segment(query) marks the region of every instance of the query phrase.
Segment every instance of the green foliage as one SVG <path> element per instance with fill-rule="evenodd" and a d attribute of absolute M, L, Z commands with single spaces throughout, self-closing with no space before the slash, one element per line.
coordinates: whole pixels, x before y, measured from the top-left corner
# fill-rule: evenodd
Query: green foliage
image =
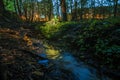
<path fill-rule="evenodd" d="M 60 40 L 63 45 L 64 43 L 66 48 L 66 46 L 72 49 L 73 50 L 80 51 L 84 53 L 89 53 L 94 59 L 98 60 L 101 66 L 107 66 L 107 67 L 112 69 L 114 68 L 118 69 L 118 64 L 115 68 L 114 63 L 118 63 L 115 61 L 119 60 L 120 56 L 120 22 L 118 21 L 120 18 L 112 18 L 114 19 L 98 20 L 92 20 L 84 22 L 58 22 L 55 24 L 51 21 L 46 23 L 45 26 L 43 26 L 40 28 L 42 32 L 44 35 L 45 36 L 50 39 Z M 76 55 L 80 55 L 82 54 L 78 54 Z"/>
<path fill-rule="evenodd" d="M 39 28 L 43 35 L 47 38 L 51 38 L 59 36 L 64 34 L 65 31 L 67 31 L 68 28 L 68 31 L 71 27 L 72 28 L 76 26 L 76 23 L 74 22 L 60 22 L 56 19 L 52 19 L 51 21 L 47 22 L 42 26 L 37 26 L 36 28 L 38 29 Z M 62 32 L 63 34 L 61 34 Z"/>
<path fill-rule="evenodd" d="M 4 0 L 4 3 L 6 10 L 14 12 L 15 10 L 14 5 L 14 1 L 12 0 Z"/>
<path fill-rule="evenodd" d="M 116 25 L 120 24 L 120 17 L 115 18 L 111 17 L 112 18 L 108 18 L 106 21 L 110 24 L 114 26 L 115 25 Z"/>
<path fill-rule="evenodd" d="M 53 19 L 53 20 L 50 21 L 45 23 L 45 26 L 40 27 L 40 29 L 43 34 L 46 38 L 49 38 L 57 32 L 58 32 L 59 29 L 61 24 L 57 21 Z"/>
<path fill-rule="evenodd" d="M 115 66 L 113 66 L 115 62 L 118 63 L 115 61 L 119 60 L 120 56 L 120 43 L 119 45 L 120 39 L 120 29 L 119 24 L 120 26 L 119 18 L 117 19 L 112 19 L 110 22 L 109 19 L 104 21 L 95 20 L 95 21 L 90 22 L 86 23 L 90 25 L 91 26 L 84 27 L 79 30 L 78 37 L 77 36 L 74 42 L 75 43 L 78 48 L 79 46 L 79 50 L 84 52 L 86 53 L 90 53 L 90 55 L 94 56 L 94 59 L 95 57 L 97 61 L 99 58 L 99 62 L 102 63 L 103 66 L 106 66 L 107 63 L 108 67 L 109 68 L 113 68 L 111 69 L 115 68 Z M 117 68 L 118 70 L 118 66 L 116 66 L 116 70 Z"/>

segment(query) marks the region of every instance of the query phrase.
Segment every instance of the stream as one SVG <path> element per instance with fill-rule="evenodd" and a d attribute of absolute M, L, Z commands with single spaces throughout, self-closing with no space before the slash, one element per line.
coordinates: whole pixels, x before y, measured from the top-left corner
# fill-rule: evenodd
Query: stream
<path fill-rule="evenodd" d="M 65 51 L 63 51 L 59 49 L 54 48 L 52 45 L 48 45 L 48 44 L 43 42 L 43 44 L 41 41 L 37 40 L 33 40 L 33 43 L 34 41 L 36 45 L 37 43 L 37 47 L 42 48 L 44 49 L 42 50 L 44 51 L 40 52 L 39 56 L 47 58 L 47 59 L 37 61 L 39 62 L 37 63 L 44 65 L 46 67 L 50 64 L 54 64 L 53 72 L 52 70 L 51 72 L 49 71 L 48 70 L 50 78 L 57 77 L 54 79 L 49 79 L 52 80 L 113 80 L 108 77 L 104 75 L 99 74 L 102 72 L 100 72 L 96 69 L 88 65 L 81 61 L 77 61 L 75 57 L 69 52 Z M 62 77 L 68 77 L 65 79 L 59 79 Z M 64 71 L 64 75 L 67 75 L 65 76 L 61 75 L 63 74 Z"/>

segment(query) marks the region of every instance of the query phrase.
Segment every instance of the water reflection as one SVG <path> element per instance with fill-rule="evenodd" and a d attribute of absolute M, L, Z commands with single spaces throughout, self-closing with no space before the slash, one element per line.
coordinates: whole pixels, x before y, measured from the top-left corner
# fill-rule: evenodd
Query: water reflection
<path fill-rule="evenodd" d="M 94 72 L 91 72 L 91 69 L 93 68 L 89 67 L 82 62 L 78 62 L 72 55 L 69 54 L 71 53 L 66 53 L 66 52 L 61 55 L 63 56 L 59 61 L 61 65 L 61 68 L 63 68 L 70 71 L 75 75 L 76 79 L 74 80 L 101 80 L 97 77 L 96 73 L 97 74 L 95 69 Z"/>

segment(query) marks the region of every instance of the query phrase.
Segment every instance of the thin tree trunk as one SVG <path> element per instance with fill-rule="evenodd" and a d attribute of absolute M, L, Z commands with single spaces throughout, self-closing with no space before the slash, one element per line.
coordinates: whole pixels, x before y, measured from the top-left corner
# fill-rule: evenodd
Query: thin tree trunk
<path fill-rule="evenodd" d="M 114 17 L 118 16 L 117 15 L 117 12 L 118 0 L 114 0 Z"/>
<path fill-rule="evenodd" d="M 23 9 L 24 11 L 24 15 L 26 20 L 28 20 L 27 15 L 27 7 L 25 5 Z"/>
<path fill-rule="evenodd" d="M 74 20 L 72 19 L 74 15 L 73 16 L 73 11 L 72 7 L 73 9 L 72 3 L 73 5 L 73 0 L 70 0 L 70 4 L 71 16 L 71 20 Z"/>
<path fill-rule="evenodd" d="M 92 17 L 94 20 L 95 16 L 95 0 L 91 0 L 91 4 L 92 12 L 91 10 L 92 14 Z"/>
<path fill-rule="evenodd" d="M 83 18 L 83 9 L 82 0 L 81 0 L 80 4 L 81 3 L 80 15 L 80 20 L 84 19 Z"/>
<path fill-rule="evenodd" d="M 52 1 L 50 0 L 48 0 L 49 5 L 48 8 L 49 6 L 48 15 L 48 20 L 50 21 L 51 20 L 52 10 Z"/>
<path fill-rule="evenodd" d="M 60 1 L 57 0 L 56 5 L 57 3 L 57 17 L 59 17 L 59 3 L 58 2 Z"/>
<path fill-rule="evenodd" d="M 74 18 L 75 22 L 77 19 L 77 1 L 75 1 L 75 7 Z"/>
<path fill-rule="evenodd" d="M 21 1 L 17 0 L 16 1 L 16 2 L 18 13 L 20 17 L 22 16 L 22 12 L 21 11 L 19 3 L 20 4 L 19 2 Z"/>
<path fill-rule="evenodd" d="M 5 9 L 3 0 L 0 0 L 0 17 L 2 17 L 4 13 Z"/>
<path fill-rule="evenodd" d="M 16 14 L 17 14 L 16 2 L 16 0 L 14 0 L 14 6 Z"/>
<path fill-rule="evenodd" d="M 31 6 L 32 10 L 31 13 L 31 17 L 30 21 L 33 22 L 34 14 L 34 5 L 33 2 Z M 32 8 L 32 6 L 33 6 L 33 7 Z"/>

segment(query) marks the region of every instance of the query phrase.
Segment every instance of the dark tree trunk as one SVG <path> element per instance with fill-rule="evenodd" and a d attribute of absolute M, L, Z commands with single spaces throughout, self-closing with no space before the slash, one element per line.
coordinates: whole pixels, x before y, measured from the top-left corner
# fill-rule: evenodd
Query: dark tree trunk
<path fill-rule="evenodd" d="M 73 13 L 72 20 L 77 21 L 77 2 L 76 0 L 74 4 L 75 8 L 75 9 Z"/>
<path fill-rule="evenodd" d="M 95 0 L 91 0 L 91 4 L 92 12 L 92 17 L 94 20 L 95 16 Z"/>
<path fill-rule="evenodd" d="M 16 4 L 18 12 L 18 14 L 21 18 L 22 15 L 21 6 L 22 1 L 20 0 L 16 0 Z"/>
<path fill-rule="evenodd" d="M 17 14 L 16 2 L 16 0 L 14 0 L 14 6 L 16 14 Z"/>
<path fill-rule="evenodd" d="M 118 16 L 117 15 L 117 12 L 118 0 L 114 0 L 114 17 Z"/>
<path fill-rule="evenodd" d="M 50 21 L 51 20 L 52 12 L 52 0 L 48 0 L 49 5 L 48 16 L 48 20 Z"/>
<path fill-rule="evenodd" d="M 2 17 L 5 11 L 4 3 L 3 0 L 0 0 L 0 17 Z"/>
<path fill-rule="evenodd" d="M 62 14 L 62 21 L 67 21 L 67 17 L 66 6 L 66 0 L 61 0 L 61 4 Z"/>
<path fill-rule="evenodd" d="M 57 17 L 59 17 L 59 1 L 57 0 L 56 4 L 57 6 Z"/>
<path fill-rule="evenodd" d="M 81 0 L 80 4 L 81 3 L 80 15 L 80 20 L 83 20 L 83 9 L 82 0 Z"/>
<path fill-rule="evenodd" d="M 70 4 L 71 16 L 71 20 L 73 20 L 73 16 L 74 16 L 73 12 L 73 8 L 72 3 L 73 5 L 73 0 L 70 0 Z"/>

